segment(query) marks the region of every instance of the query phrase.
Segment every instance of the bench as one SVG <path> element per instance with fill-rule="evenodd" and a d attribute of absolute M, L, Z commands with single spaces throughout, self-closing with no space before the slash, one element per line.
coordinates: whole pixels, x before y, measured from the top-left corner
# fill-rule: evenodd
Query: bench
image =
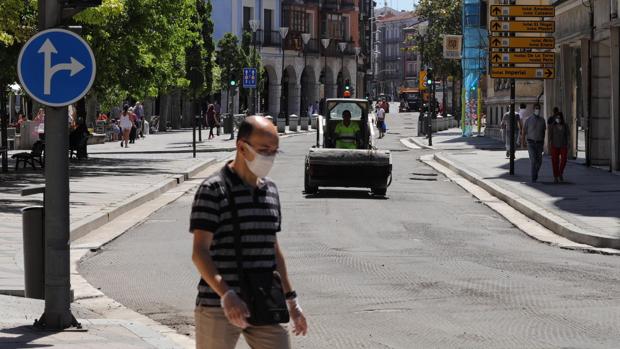
<path fill-rule="evenodd" d="M 22 163 L 24 169 L 29 164 L 34 169 L 36 169 L 35 163 L 38 163 L 41 168 L 44 168 L 44 157 L 43 155 L 45 147 L 43 141 L 38 141 L 33 144 L 31 152 L 25 152 L 14 154 L 11 158 L 16 160 L 15 167 L 16 171 L 18 168 L 20 163 Z"/>

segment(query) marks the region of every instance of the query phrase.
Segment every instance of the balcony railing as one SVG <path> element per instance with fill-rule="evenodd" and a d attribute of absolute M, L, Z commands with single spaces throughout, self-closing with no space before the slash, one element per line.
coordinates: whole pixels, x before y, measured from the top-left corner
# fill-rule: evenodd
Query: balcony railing
<path fill-rule="evenodd" d="M 321 0 L 323 1 L 318 1 L 323 9 L 327 10 L 342 11 L 346 11 L 355 9 L 355 1 L 353 0 Z M 311 3 L 314 1 L 306 1 L 306 3 Z"/>
<path fill-rule="evenodd" d="M 400 57 L 396 55 L 392 55 L 390 56 L 385 56 L 383 57 L 383 61 L 390 62 L 397 61 L 401 58 Z"/>
<path fill-rule="evenodd" d="M 257 30 L 257 43 L 264 47 L 280 47 L 282 42 L 281 37 L 279 31 L 269 31 Z"/>

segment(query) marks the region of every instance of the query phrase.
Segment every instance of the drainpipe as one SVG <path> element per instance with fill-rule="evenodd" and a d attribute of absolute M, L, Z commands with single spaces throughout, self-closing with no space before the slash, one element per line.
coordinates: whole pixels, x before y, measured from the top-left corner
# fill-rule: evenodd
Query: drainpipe
<path fill-rule="evenodd" d="M 610 0 L 610 19 L 614 19 L 618 17 L 618 0 Z"/>

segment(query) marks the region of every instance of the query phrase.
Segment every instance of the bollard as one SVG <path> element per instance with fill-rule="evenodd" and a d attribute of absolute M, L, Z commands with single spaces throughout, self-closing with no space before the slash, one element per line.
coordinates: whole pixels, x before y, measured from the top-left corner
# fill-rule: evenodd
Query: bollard
<path fill-rule="evenodd" d="M 297 132 L 298 131 L 299 117 L 295 114 L 291 114 L 289 117 L 289 130 L 293 132 Z"/>
<path fill-rule="evenodd" d="M 233 132 L 233 119 L 232 115 L 225 115 L 224 118 L 223 122 L 224 130 L 224 134 L 231 133 Z"/>
<path fill-rule="evenodd" d="M 277 129 L 278 133 L 285 133 L 286 131 L 286 119 L 282 117 L 278 117 L 276 121 Z"/>
<path fill-rule="evenodd" d="M 45 245 L 44 222 L 44 206 L 32 206 L 22 209 L 23 227 L 24 270 L 25 272 L 25 298 L 44 299 L 45 283 Z"/>
<path fill-rule="evenodd" d="M 309 117 L 307 116 L 303 116 L 305 117 L 300 117 L 300 127 L 302 131 L 308 131 L 309 127 Z"/>
<path fill-rule="evenodd" d="M 313 114 L 311 117 L 311 128 L 313 129 L 317 129 L 318 127 L 318 120 L 319 114 Z"/>

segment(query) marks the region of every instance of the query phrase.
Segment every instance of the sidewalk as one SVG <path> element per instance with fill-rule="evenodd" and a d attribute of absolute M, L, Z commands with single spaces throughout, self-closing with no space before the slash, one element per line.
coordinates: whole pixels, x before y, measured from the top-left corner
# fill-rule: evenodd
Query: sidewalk
<path fill-rule="evenodd" d="M 552 174 L 550 157 L 545 156 L 538 183 L 530 183 L 530 164 L 527 151 L 521 150 L 516 152 L 514 177 L 509 175 L 509 162 L 499 141 L 495 141 L 501 150 L 491 151 L 471 147 L 461 152 L 447 150 L 434 155 L 435 160 L 507 203 L 514 208 L 557 234 L 579 243 L 605 248 L 620 248 L 620 176 L 599 169 L 589 168 L 569 160 L 565 172 L 566 183 L 554 184 Z M 453 144 L 462 144 L 460 137 L 454 138 Z M 444 134 L 439 139 L 450 137 Z"/>
<path fill-rule="evenodd" d="M 214 161 L 229 155 L 229 142 L 223 136 L 201 146 L 210 149 L 209 154 L 199 154 L 195 160 L 191 152 L 177 153 L 166 151 L 182 146 L 191 132 L 184 131 L 153 135 L 139 140 L 129 148 L 121 148 L 118 142 L 89 146 L 89 160 L 71 161 L 70 180 L 71 239 L 74 240 L 112 219 L 125 211 L 149 200 L 176 185 Z M 21 209 L 27 206 L 42 204 L 43 194 L 21 197 L 21 190 L 35 186 L 41 186 L 45 183 L 43 171 L 30 169 L 14 171 L 11 165 L 9 173 L 0 173 L 0 254 L 0 294 L 23 296 L 24 273 L 23 268 L 22 225 Z M 144 152 L 140 149 L 150 149 L 158 153 Z"/>
<path fill-rule="evenodd" d="M 425 136 L 419 137 L 412 137 L 408 139 L 421 148 L 426 149 L 451 150 L 470 149 L 505 149 L 503 143 L 489 137 L 479 137 L 475 136 L 471 137 L 462 137 L 462 133 L 460 128 L 453 128 L 448 130 L 439 132 L 433 133 L 432 137 L 433 147 L 428 147 L 428 140 Z"/>
<path fill-rule="evenodd" d="M 23 348 L 56 347 L 65 349 L 78 348 L 100 349 L 115 348 L 183 348 L 165 336 L 149 327 L 134 321 L 127 320 L 103 319 L 78 304 L 72 304 L 72 312 L 85 329 L 71 329 L 61 332 L 39 331 L 33 329 L 32 324 L 43 313 L 45 301 L 0 295 L 0 307 L 2 311 L 0 319 L 0 348 Z"/>

